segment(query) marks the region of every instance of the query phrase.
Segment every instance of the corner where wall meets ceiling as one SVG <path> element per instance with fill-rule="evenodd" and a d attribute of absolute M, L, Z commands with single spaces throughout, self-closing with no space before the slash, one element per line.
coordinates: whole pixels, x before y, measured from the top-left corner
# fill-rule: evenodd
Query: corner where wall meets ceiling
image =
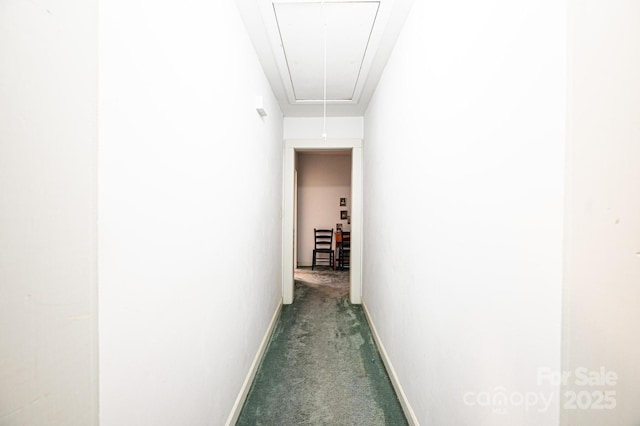
<path fill-rule="evenodd" d="M 345 0 L 325 1 L 293 0 L 235 0 L 264 71 L 285 116 L 311 117 L 323 115 L 326 75 L 326 100 L 328 116 L 362 116 L 365 111 L 414 0 Z"/>

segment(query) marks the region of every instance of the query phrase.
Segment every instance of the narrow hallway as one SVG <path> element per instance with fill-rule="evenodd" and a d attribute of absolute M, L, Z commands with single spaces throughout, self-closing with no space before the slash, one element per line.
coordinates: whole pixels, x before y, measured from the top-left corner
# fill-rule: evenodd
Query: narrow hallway
<path fill-rule="evenodd" d="M 351 305 L 348 300 L 348 271 L 312 271 L 299 268 L 296 272 L 295 303 L 283 306 L 279 320 L 238 421 L 237 425 L 407 425 L 402 410 L 375 345 L 361 305 Z"/>
<path fill-rule="evenodd" d="M 444 1 L 392 0 L 205 0 L 152 2 L 140 0 L 0 1 L 0 426 L 198 426 L 338 424 L 403 424 L 433 426 L 640 426 L 640 312 L 640 0 Z M 331 246 L 338 255 L 337 228 L 349 233 L 350 288 L 333 272 L 294 279 L 293 268 L 313 265 L 316 228 L 335 230 Z"/>

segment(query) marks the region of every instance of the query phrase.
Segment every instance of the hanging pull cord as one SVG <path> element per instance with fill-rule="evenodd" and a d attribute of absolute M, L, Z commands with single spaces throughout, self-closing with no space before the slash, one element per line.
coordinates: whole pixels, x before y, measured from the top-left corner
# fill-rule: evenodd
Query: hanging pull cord
<path fill-rule="evenodd" d="M 323 130 L 322 137 L 325 141 L 327 140 L 326 121 L 326 115 L 327 93 L 327 27 L 324 4 L 324 0 L 321 1 L 323 25 L 324 56 L 323 63 Z"/>
<path fill-rule="evenodd" d="M 325 141 L 327 140 L 326 121 L 326 116 L 327 94 L 327 26 L 325 22 L 324 29 L 324 84 L 323 107 L 323 134 L 322 136 Z"/>

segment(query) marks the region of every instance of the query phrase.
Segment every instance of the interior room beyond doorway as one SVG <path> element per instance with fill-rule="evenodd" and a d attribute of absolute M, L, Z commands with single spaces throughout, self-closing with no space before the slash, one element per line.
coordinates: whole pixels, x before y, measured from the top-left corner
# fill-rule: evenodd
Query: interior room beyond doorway
<path fill-rule="evenodd" d="M 339 242 L 341 238 L 341 231 L 350 232 L 351 226 L 351 190 L 352 156 L 351 150 L 329 150 L 317 151 L 296 151 L 296 172 L 297 176 L 296 195 L 296 204 L 295 267 L 300 268 L 312 267 L 315 244 L 314 229 L 333 229 L 331 245 L 333 252 L 333 260 L 329 261 L 329 256 L 317 254 L 318 265 L 317 269 L 321 270 L 325 269 L 332 270 L 340 269 L 340 257 Z"/>

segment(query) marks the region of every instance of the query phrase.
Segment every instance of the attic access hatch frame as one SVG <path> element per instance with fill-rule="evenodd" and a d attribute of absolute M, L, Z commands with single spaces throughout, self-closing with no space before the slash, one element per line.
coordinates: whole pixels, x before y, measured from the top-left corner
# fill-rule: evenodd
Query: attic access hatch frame
<path fill-rule="evenodd" d="M 323 103 L 323 97 L 320 93 L 314 94 L 314 84 L 323 80 L 321 75 L 316 76 L 314 72 L 321 70 L 323 32 L 322 27 L 326 24 L 329 37 L 329 84 L 331 90 L 327 97 L 327 103 L 334 105 L 350 105 L 359 103 L 376 53 L 377 41 L 381 35 L 378 26 L 378 17 L 381 7 L 381 0 L 330 0 L 326 1 L 310 0 L 272 0 L 271 5 L 275 24 L 271 30 L 274 38 L 279 41 L 274 53 L 288 101 L 293 105 L 314 105 Z M 317 54 L 313 56 L 314 48 Z"/>

